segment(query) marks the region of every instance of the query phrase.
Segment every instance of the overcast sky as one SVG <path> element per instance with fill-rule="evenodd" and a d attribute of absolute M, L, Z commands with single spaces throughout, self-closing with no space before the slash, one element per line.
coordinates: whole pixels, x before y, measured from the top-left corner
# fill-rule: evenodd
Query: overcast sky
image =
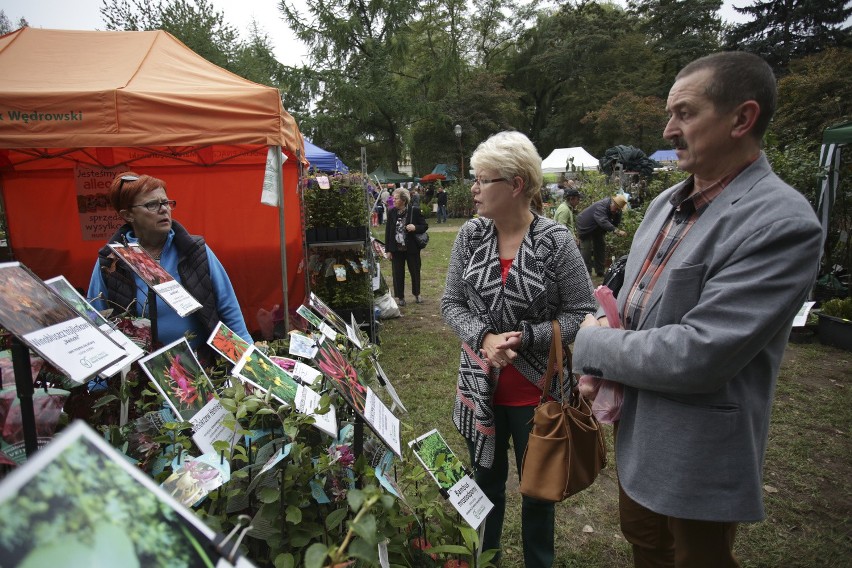
<path fill-rule="evenodd" d="M 273 44 L 276 58 L 286 65 L 297 66 L 306 60 L 307 50 L 303 44 L 295 38 L 284 22 L 277 8 L 279 0 L 209 0 L 215 9 L 223 13 L 226 23 L 238 29 L 244 38 L 247 38 L 249 26 L 253 18 L 259 23 L 260 28 L 268 34 Z M 87 30 L 106 29 L 99 11 L 103 0 L 2 0 L 0 6 L 14 26 L 21 17 L 25 18 L 32 27 Z M 722 10 L 722 18 L 727 21 L 741 22 L 745 19 L 732 9 L 732 5 L 742 6 L 751 5 L 754 0 L 725 0 Z M 303 6 L 307 5 L 307 0 L 291 0 L 292 3 L 304 13 Z M 626 6 L 626 1 L 622 0 L 617 2 Z"/>

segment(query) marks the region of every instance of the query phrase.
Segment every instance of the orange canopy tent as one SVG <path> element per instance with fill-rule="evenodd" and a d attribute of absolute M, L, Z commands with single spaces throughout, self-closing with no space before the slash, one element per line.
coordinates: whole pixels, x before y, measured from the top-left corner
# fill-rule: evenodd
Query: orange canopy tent
<path fill-rule="evenodd" d="M 299 305 L 304 297 L 302 227 L 297 187 L 304 149 L 301 135 L 293 118 L 283 109 L 278 89 L 252 83 L 204 60 L 166 32 L 65 31 L 24 28 L 0 38 L 0 182 L 12 257 L 24 263 L 43 279 L 61 274 L 78 287 L 86 290 L 98 251 L 118 221 L 104 198 L 115 172 L 131 170 L 165 180 L 169 197 L 179 203 L 173 216 L 192 233 L 203 235 L 228 272 L 250 329 L 255 329 L 258 308 L 270 309 L 274 304 Z M 263 185 L 274 202 L 284 206 L 272 207 L 260 203 Z"/>

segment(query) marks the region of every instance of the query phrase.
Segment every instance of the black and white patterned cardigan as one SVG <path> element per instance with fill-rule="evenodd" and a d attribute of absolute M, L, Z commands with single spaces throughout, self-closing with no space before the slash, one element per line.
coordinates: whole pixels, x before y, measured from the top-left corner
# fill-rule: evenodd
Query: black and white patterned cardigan
<path fill-rule="evenodd" d="M 490 468 L 493 464 L 495 442 L 492 400 L 498 373 L 483 367 L 478 356 L 485 334 L 521 330 L 522 344 L 514 363 L 515 368 L 534 384 L 538 384 L 546 370 L 552 335 L 552 319 L 559 319 L 564 346 L 572 343 L 585 314 L 596 311 L 591 281 L 573 237 L 565 226 L 534 214 L 534 219 L 519 249 L 503 286 L 496 231 L 491 219 L 473 218 L 461 227 L 451 253 L 442 308 L 443 318 L 462 340 L 462 347 L 453 420 L 462 435 L 475 445 L 474 465 Z M 561 400 L 560 386 L 551 380 L 551 395 Z M 570 381 L 570 372 L 566 367 L 565 378 Z"/>

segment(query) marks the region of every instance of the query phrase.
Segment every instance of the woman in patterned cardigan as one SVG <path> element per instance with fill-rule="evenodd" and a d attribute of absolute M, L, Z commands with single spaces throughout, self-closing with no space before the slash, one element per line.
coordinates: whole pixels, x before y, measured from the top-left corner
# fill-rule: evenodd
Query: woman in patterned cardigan
<path fill-rule="evenodd" d="M 462 346 L 453 421 L 468 443 L 477 482 L 495 506 L 486 521 L 483 548 L 499 548 L 505 507 L 505 484 L 507 479 L 509 439 L 513 440 L 516 463 L 520 472 L 533 414 L 541 394 L 540 384 L 547 367 L 553 319 L 559 320 L 564 345 L 571 343 L 585 314 L 596 311 L 591 282 L 572 234 L 563 226 L 533 212 L 529 206 L 542 185 L 541 159 L 530 139 L 517 132 L 501 132 L 479 145 L 470 161 L 477 177 L 471 189 L 479 217 L 466 222 L 459 231 L 451 254 L 442 309 L 443 318 L 462 340 Z M 522 531 L 525 567 L 552 566 L 554 551 L 554 504 L 523 497 L 522 512 Z M 550 396 L 560 399 L 560 385 L 550 380 Z M 572 375 L 566 368 L 566 381 Z"/>

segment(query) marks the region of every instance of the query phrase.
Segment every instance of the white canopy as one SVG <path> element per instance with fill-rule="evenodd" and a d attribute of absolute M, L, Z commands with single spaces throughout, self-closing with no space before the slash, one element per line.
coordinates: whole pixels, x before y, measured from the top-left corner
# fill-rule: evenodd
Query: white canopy
<path fill-rule="evenodd" d="M 570 148 L 560 148 L 554 149 L 548 157 L 543 160 L 542 165 L 542 171 L 545 173 L 560 173 L 566 171 L 569 159 L 573 157 L 572 163 L 576 170 L 597 170 L 599 161 L 582 147 L 572 147 Z"/>

